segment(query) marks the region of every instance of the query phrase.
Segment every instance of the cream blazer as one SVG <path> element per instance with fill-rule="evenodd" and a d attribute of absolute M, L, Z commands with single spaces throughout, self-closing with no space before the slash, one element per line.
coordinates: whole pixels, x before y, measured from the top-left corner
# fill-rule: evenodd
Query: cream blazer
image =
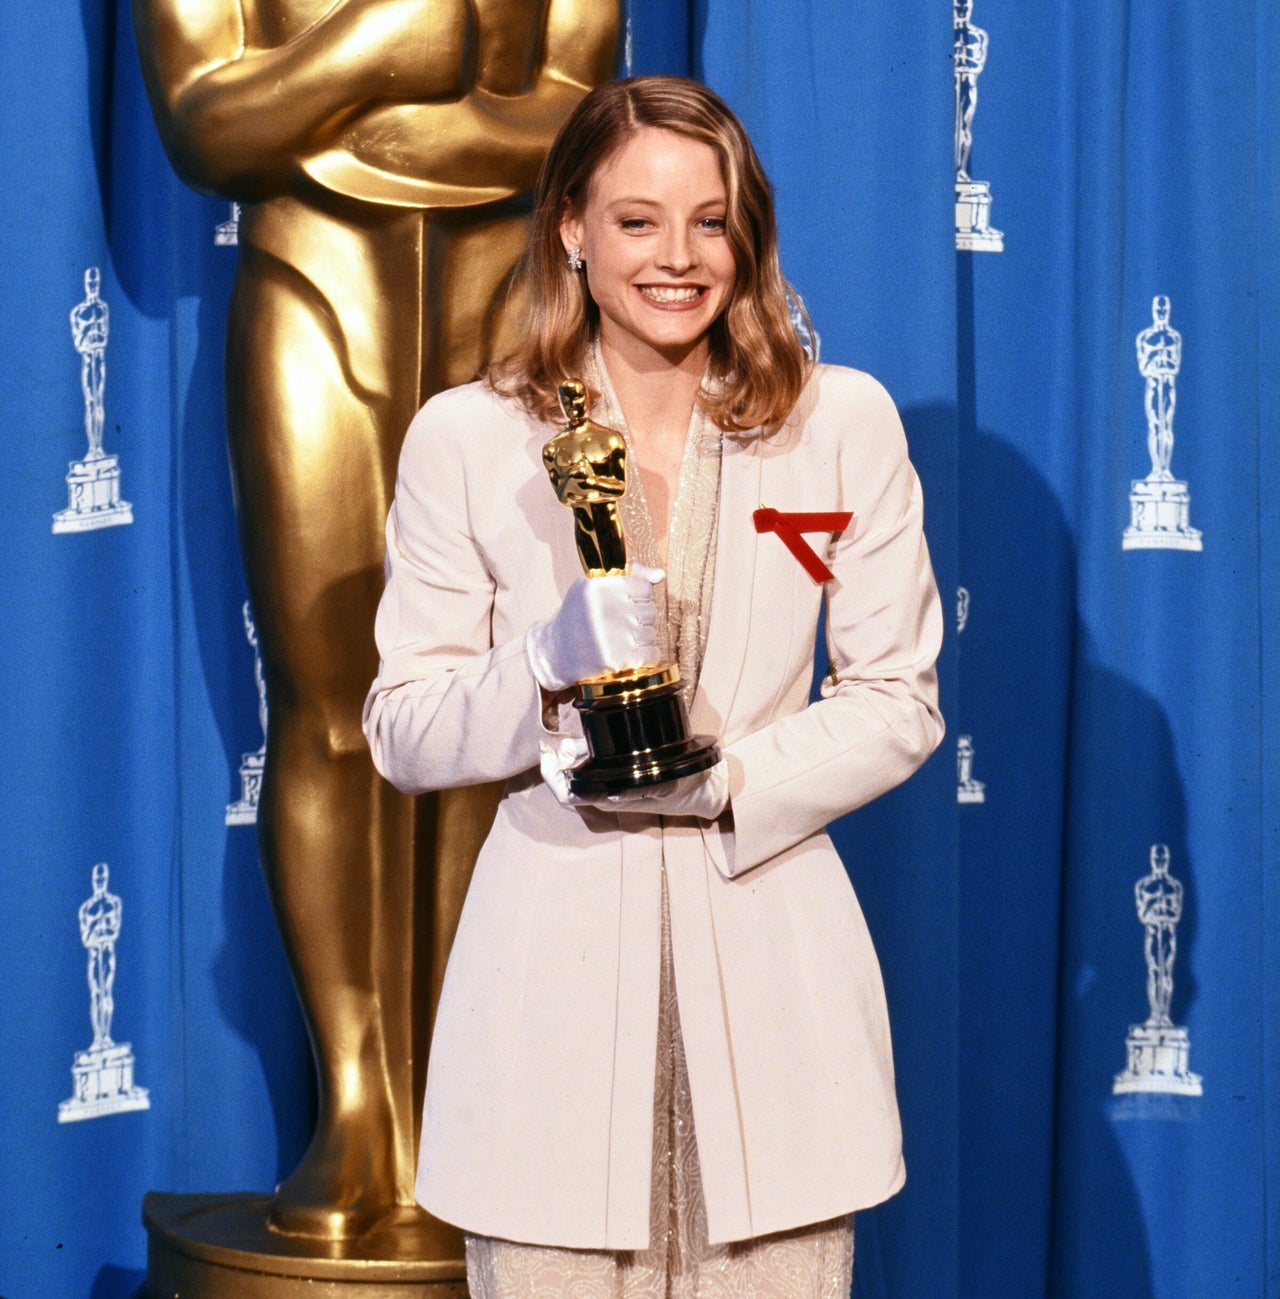
<path fill-rule="evenodd" d="M 388 581 L 376 623 L 382 665 L 365 707 L 365 728 L 378 769 L 409 793 L 500 779 L 507 787 L 475 869 L 446 974 L 429 1064 L 416 1195 L 428 1211 L 473 1233 L 564 1247 L 638 1249 L 647 1246 L 659 985 L 661 872 L 667 871 L 675 975 L 711 1242 L 741 1239 L 840 1216 L 891 1196 L 905 1180 L 886 1005 L 877 959 L 850 881 L 823 827 L 909 777 L 941 740 L 934 668 L 943 622 L 923 535 L 921 494 L 892 400 L 870 376 L 820 365 L 788 422 L 767 436 L 725 440 L 715 583 L 701 682 L 689 707 L 695 732 L 717 734 L 731 769 L 731 809 L 715 824 L 688 818 L 631 817 L 560 806 L 538 775 L 540 743 L 552 735 L 522 644 L 527 626 L 553 614 L 580 569 L 569 512 L 554 499 L 540 456 L 551 430 L 477 383 L 438 394 L 417 415 L 406 437 L 387 531 Z M 808 538 L 835 574 L 826 585 L 828 673 L 818 703 L 808 702 L 823 593 L 775 535 L 755 533 L 752 514 L 761 503 L 783 511 L 854 511 L 843 534 Z"/>

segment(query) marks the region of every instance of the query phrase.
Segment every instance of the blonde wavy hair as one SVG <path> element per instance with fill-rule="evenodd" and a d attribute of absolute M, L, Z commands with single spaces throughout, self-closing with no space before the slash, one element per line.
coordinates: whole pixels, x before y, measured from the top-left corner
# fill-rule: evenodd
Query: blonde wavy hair
<path fill-rule="evenodd" d="M 560 416 L 556 388 L 567 377 L 581 377 L 584 354 L 600 323 L 583 274 L 569 268 L 559 230 L 565 210 L 582 210 L 593 176 L 611 155 L 642 127 L 660 128 L 710 145 L 717 152 L 727 192 L 726 236 L 734 253 L 735 279 L 730 302 L 710 330 L 710 379 L 698 401 L 723 431 L 740 433 L 781 423 L 796 404 L 811 367 L 793 323 L 792 312 L 804 310 L 780 270 L 772 189 L 740 121 L 715 93 L 693 80 L 668 76 L 649 76 L 607 82 L 586 95 L 561 129 L 540 171 L 528 246 L 513 276 L 515 330 L 510 348 L 490 365 L 486 378 L 492 389 L 517 400 L 538 419 L 555 420 Z"/>

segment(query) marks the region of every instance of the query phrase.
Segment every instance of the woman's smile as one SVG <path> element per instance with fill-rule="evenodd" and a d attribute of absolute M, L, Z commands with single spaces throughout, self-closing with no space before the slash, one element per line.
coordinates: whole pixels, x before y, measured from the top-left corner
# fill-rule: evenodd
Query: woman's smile
<path fill-rule="evenodd" d="M 706 290 L 700 286 L 640 285 L 638 290 L 649 302 L 662 307 L 681 307 L 690 305 L 700 300 Z"/>

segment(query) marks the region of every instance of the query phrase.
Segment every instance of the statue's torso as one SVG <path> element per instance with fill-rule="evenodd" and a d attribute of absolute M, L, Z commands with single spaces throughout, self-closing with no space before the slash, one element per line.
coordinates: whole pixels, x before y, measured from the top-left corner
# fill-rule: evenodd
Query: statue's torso
<path fill-rule="evenodd" d="M 432 27 L 459 33 L 458 94 L 475 86 L 502 95 L 518 94 L 529 88 L 542 48 L 549 0 L 450 0 L 432 7 Z M 296 39 L 333 8 L 333 0 L 243 0 L 246 43 L 261 48 L 275 48 Z M 424 46 L 434 34 L 423 32 Z"/>

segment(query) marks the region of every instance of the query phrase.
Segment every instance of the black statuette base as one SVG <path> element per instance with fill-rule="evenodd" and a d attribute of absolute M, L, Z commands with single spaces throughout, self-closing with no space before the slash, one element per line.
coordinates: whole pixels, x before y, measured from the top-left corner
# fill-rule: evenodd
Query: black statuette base
<path fill-rule="evenodd" d="M 654 684 L 640 684 L 637 689 L 612 695 L 586 688 L 574 706 L 579 709 L 590 756 L 569 774 L 569 789 L 578 796 L 606 795 L 663 783 L 709 769 L 721 759 L 715 737 L 689 735 L 689 722 L 678 678 Z"/>

